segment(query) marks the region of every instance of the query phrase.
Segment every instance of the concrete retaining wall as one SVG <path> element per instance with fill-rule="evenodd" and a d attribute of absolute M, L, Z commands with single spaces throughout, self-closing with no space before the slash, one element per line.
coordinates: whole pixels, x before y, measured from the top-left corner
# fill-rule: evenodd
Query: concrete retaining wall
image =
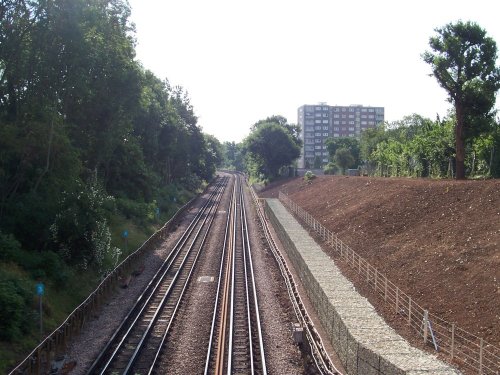
<path fill-rule="evenodd" d="M 421 375 L 426 374 L 440 375 L 461 374 L 459 372 L 435 357 L 411 346 L 380 318 L 368 300 L 357 293 L 352 283 L 344 277 L 332 261 L 277 199 L 266 199 L 266 216 L 275 229 L 319 317 L 329 336 L 331 342 L 349 375 L 370 375 L 374 374 L 393 375 Z"/>

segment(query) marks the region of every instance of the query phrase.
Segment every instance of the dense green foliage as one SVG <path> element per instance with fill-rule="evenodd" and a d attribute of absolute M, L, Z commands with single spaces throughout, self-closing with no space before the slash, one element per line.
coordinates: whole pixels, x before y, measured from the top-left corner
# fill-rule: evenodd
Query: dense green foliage
<path fill-rule="evenodd" d="M 351 137 L 341 137 L 339 138 L 331 138 L 327 139 L 326 144 L 328 151 L 329 151 L 330 161 L 324 168 L 324 172 L 327 174 L 335 174 L 339 169 L 344 175 L 346 168 L 357 167 L 361 164 L 360 155 L 360 147 L 358 139 Z"/>
<path fill-rule="evenodd" d="M 360 152 L 361 158 L 364 162 L 365 173 L 382 176 L 437 177 L 453 177 L 455 172 L 454 167 L 455 150 L 454 135 L 455 117 L 451 116 L 442 120 L 433 121 L 417 115 L 412 115 L 404 118 L 403 120 L 364 131 L 361 136 L 360 143 Z M 498 144 L 500 140 L 498 133 L 499 124 L 496 124 L 488 134 L 472 139 L 467 147 L 469 157 L 465 161 L 466 172 L 469 177 L 485 177 L 489 176 L 496 177 L 500 175 L 500 161 Z"/>
<path fill-rule="evenodd" d="M 72 269 L 97 271 L 101 274 L 116 264 L 121 251 L 113 245 L 109 222 L 122 215 L 144 227 L 158 220 L 156 212 L 172 213 L 177 204 L 187 199 L 183 191 L 198 189 L 204 180 L 210 180 L 223 157 L 221 144 L 213 137 L 202 133 L 187 95 L 181 87 L 171 87 L 168 81 L 157 78 L 136 61 L 133 28 L 129 21 L 130 10 L 125 0 L 18 0 L 1 4 L 0 12 L 0 258 L 19 268 L 17 273 L 5 275 L 5 270 L 0 270 L 0 315 L 2 339 L 10 339 L 18 335 L 23 319 L 29 319 L 29 313 L 19 317 L 13 311 L 30 311 L 34 280 L 42 278 L 53 286 L 61 286 Z M 26 298 L 26 285 L 30 291 L 29 302 Z M 52 272 L 53 267 L 61 272 Z"/>
<path fill-rule="evenodd" d="M 496 67 L 497 55 L 497 49 L 496 42 L 491 38 L 486 36 L 486 31 L 475 23 L 458 21 L 436 29 L 437 35 L 430 38 L 429 43 L 432 51 L 428 51 L 423 54 L 423 60 L 432 66 L 433 73 L 440 85 L 448 92 L 450 102 L 454 104 L 456 122 L 454 127 L 455 133 L 455 145 L 456 175 L 457 179 L 463 179 L 466 175 L 465 168 L 466 148 L 471 146 L 473 139 L 491 130 L 494 117 L 495 96 L 500 86 L 500 67 Z"/>
<path fill-rule="evenodd" d="M 300 155 L 300 148 L 302 143 L 299 137 L 300 128 L 292 124 L 288 124 L 286 119 L 281 116 L 274 116 L 260 121 L 252 126 L 250 135 L 243 141 L 243 149 L 245 156 L 245 165 L 246 169 L 249 174 L 262 180 L 271 180 L 277 177 L 281 168 L 291 165 Z"/>

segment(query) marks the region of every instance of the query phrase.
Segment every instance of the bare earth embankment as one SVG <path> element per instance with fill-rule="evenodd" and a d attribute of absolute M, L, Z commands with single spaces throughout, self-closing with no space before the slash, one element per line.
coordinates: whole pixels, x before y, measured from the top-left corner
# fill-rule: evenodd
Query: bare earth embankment
<path fill-rule="evenodd" d="M 261 197 L 276 197 L 280 189 L 378 269 L 423 307 L 496 346 L 500 346 L 500 180 L 476 181 L 431 180 L 423 179 L 384 179 L 380 178 L 320 176 L 308 183 L 299 178 L 272 184 L 259 193 Z"/>

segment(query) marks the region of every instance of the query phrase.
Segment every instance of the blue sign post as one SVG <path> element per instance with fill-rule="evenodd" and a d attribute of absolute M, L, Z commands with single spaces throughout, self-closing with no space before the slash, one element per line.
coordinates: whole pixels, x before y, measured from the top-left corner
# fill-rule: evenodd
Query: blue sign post
<path fill-rule="evenodd" d="M 129 234 L 128 230 L 124 230 L 122 233 L 122 238 L 124 239 L 125 245 L 125 251 L 128 252 L 128 238 Z"/>
<path fill-rule="evenodd" d="M 40 324 L 40 339 L 44 338 L 43 337 L 43 317 L 42 319 L 43 313 L 43 303 L 42 298 L 44 294 L 45 288 L 44 283 L 40 282 L 36 284 L 36 292 L 39 298 L 39 304 Z"/>

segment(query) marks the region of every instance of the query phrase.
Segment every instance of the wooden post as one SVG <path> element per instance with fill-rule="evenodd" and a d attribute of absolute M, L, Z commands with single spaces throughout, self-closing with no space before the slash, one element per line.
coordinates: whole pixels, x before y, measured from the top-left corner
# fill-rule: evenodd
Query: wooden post
<path fill-rule="evenodd" d="M 454 357 L 454 353 L 455 335 L 455 323 L 452 323 L 451 334 L 451 344 L 450 353 L 451 359 L 452 361 Z"/>
<path fill-rule="evenodd" d="M 36 375 L 40 375 L 41 373 L 41 350 L 39 346 L 37 350 L 37 355 L 36 364 L 35 373 Z"/>
<path fill-rule="evenodd" d="M 428 311 L 426 310 L 424 310 L 423 325 L 423 334 L 424 344 L 428 343 L 427 342 L 428 332 Z"/>

